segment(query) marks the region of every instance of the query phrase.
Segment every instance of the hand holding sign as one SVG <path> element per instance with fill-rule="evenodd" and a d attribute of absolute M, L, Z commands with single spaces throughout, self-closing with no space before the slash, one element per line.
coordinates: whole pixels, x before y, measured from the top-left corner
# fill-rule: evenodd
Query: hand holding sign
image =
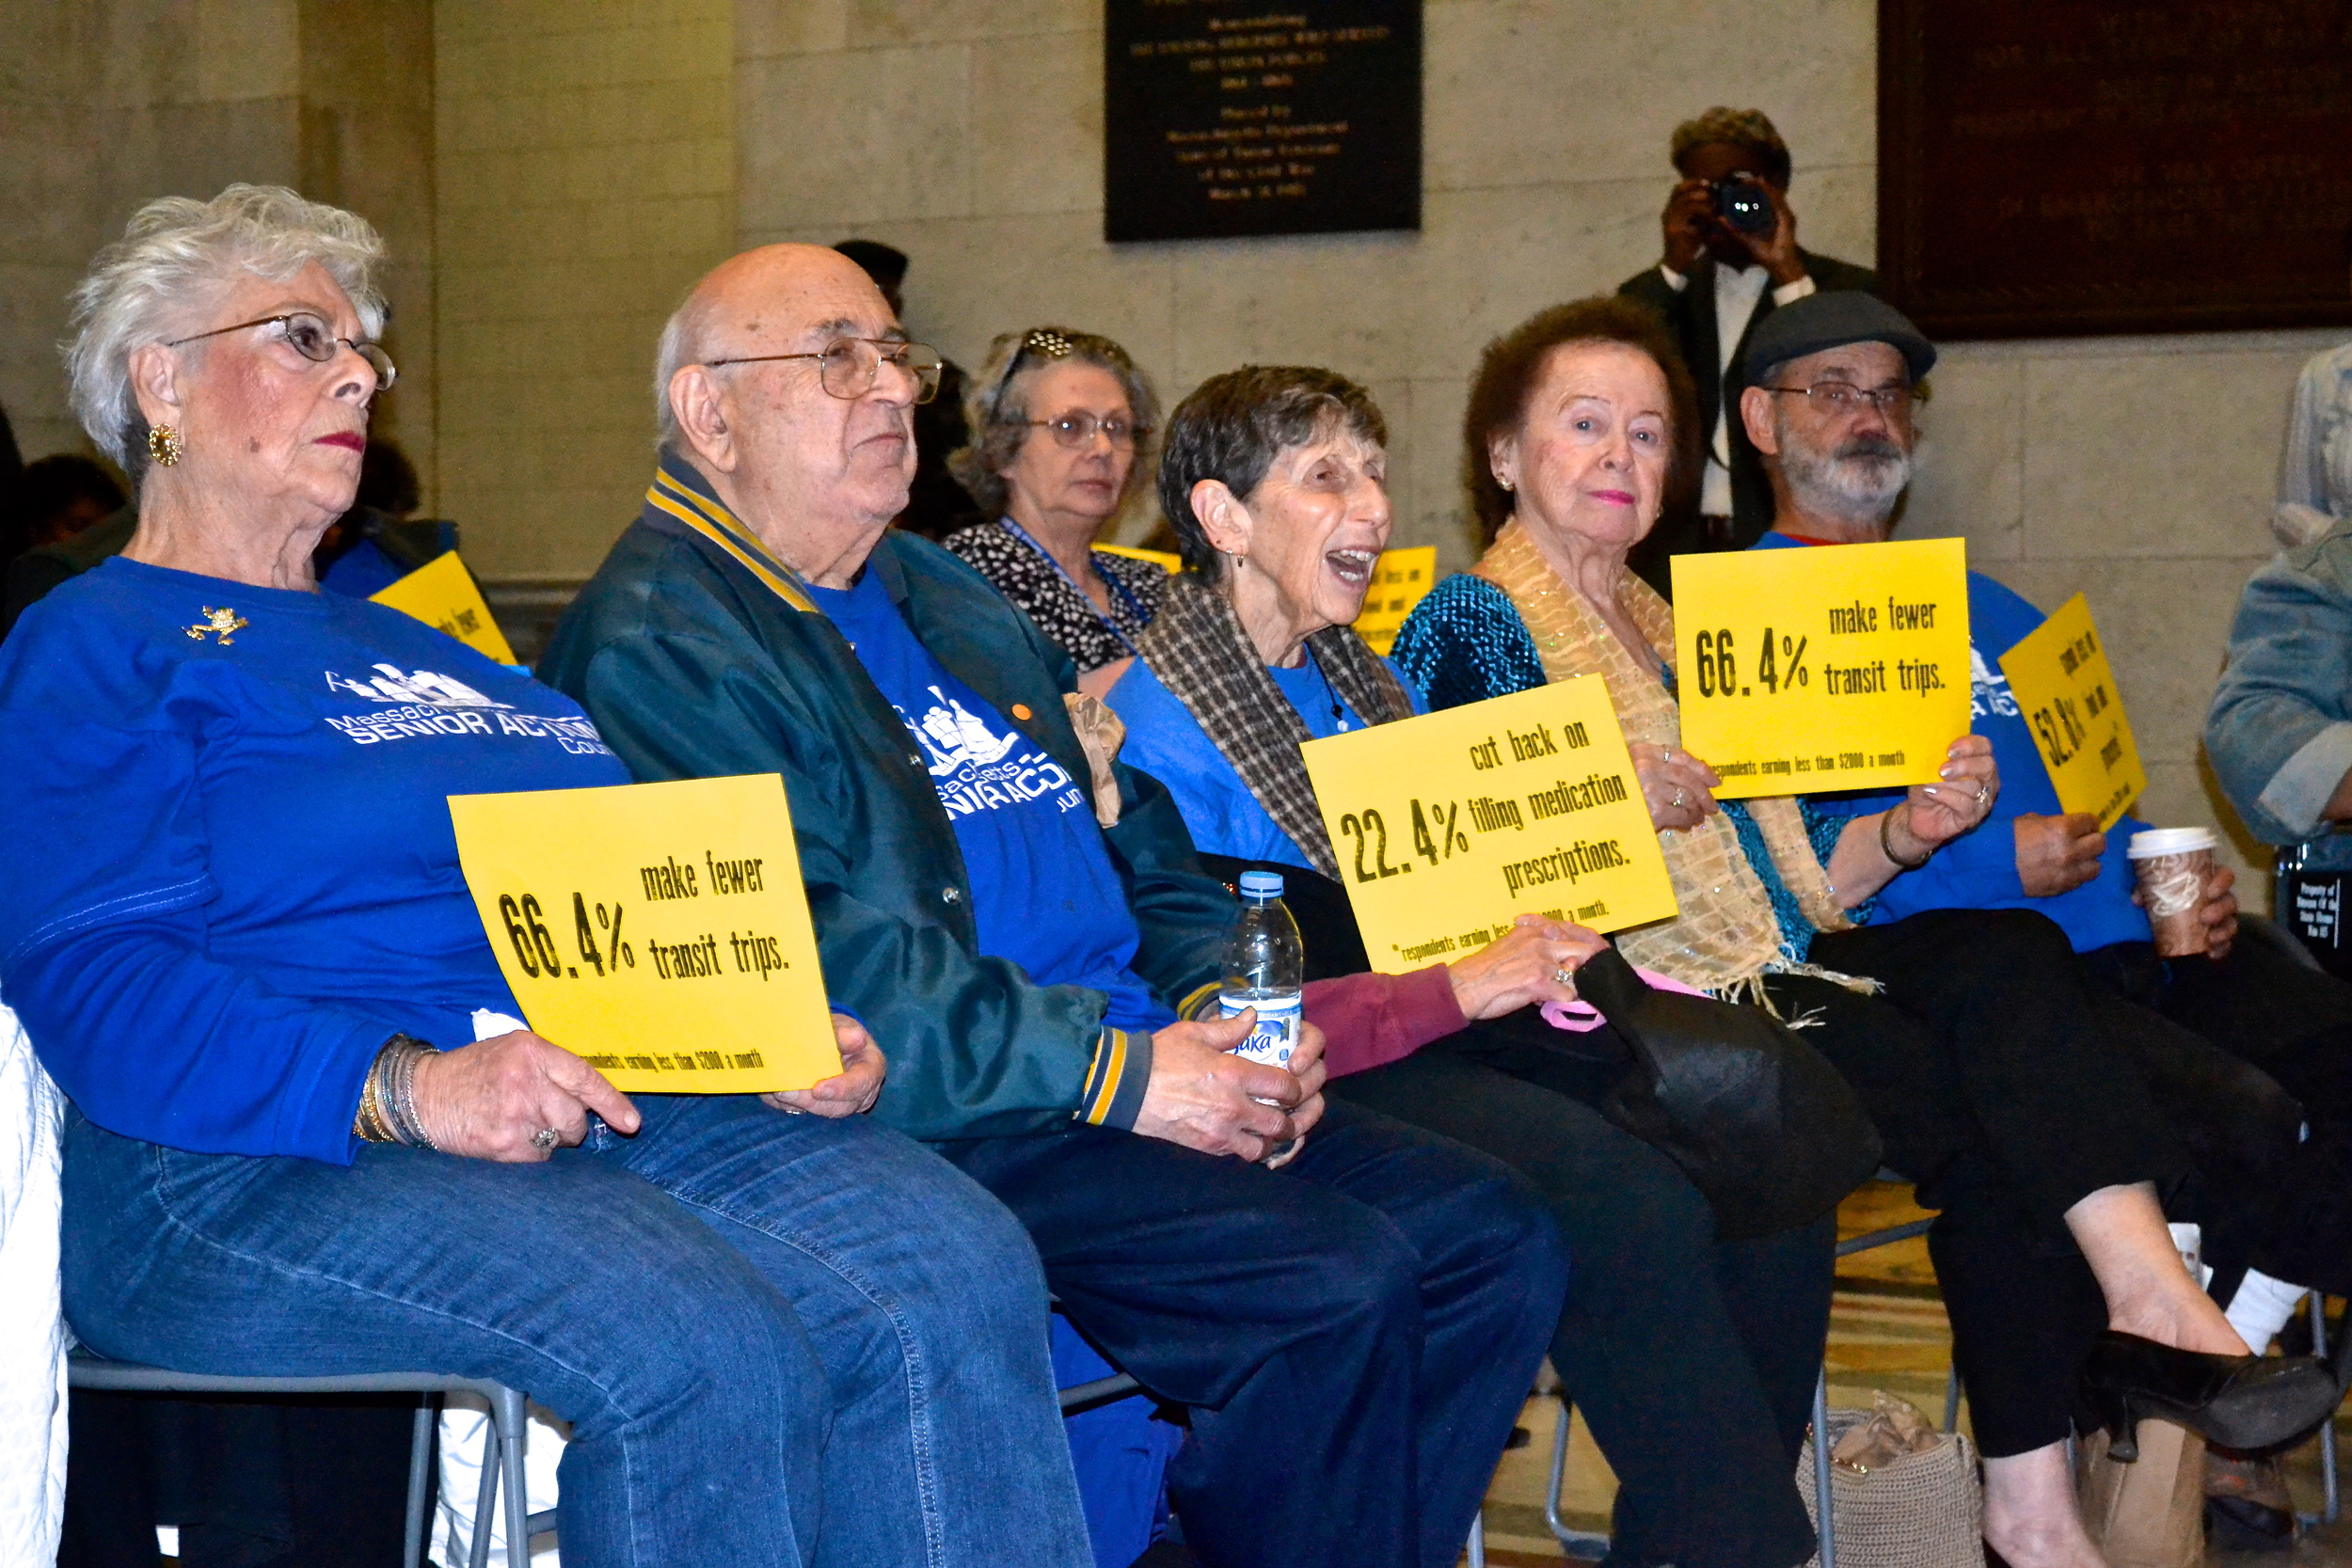
<path fill-rule="evenodd" d="M 1677 909 L 1654 828 L 1601 678 L 1588 675 L 1450 710 L 1307 742 L 1302 752 L 1374 969 L 1394 974 L 1483 948 L 1532 909 L 1553 920 L 1610 931 L 1670 916 Z"/>
<path fill-rule="evenodd" d="M 1673 557 L 1682 739 L 1722 775 L 1715 795 L 1728 799 L 1914 784 L 1936 780 L 1947 742 L 1969 728 L 1971 674 L 1963 545 L 1953 539 Z"/>
<path fill-rule="evenodd" d="M 449 798 L 462 866 L 501 971 L 535 1031 L 584 1058 L 618 1087 L 632 1092 L 733 1093 L 806 1090 L 844 1071 L 826 1000 L 781 780 L 773 774 L 595 788 Z"/>

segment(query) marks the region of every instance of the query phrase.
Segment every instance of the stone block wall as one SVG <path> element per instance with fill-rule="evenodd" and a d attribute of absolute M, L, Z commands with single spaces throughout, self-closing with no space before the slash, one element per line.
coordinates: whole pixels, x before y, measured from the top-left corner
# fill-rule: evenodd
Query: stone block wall
<path fill-rule="evenodd" d="M 660 325 L 694 278 L 736 248 L 733 33 L 727 0 L 502 0 L 499 5 L 436 5 L 437 228 L 442 513 L 460 521 L 472 567 L 486 578 L 584 578 L 635 512 L 652 467 L 652 357 Z"/>

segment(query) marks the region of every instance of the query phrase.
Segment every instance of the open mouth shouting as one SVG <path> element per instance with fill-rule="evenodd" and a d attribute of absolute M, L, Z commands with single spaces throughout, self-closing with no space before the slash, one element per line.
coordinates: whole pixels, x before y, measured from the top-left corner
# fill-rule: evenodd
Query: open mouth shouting
<path fill-rule="evenodd" d="M 1325 559 L 1333 573 L 1343 582 L 1353 587 L 1361 587 L 1370 583 L 1379 552 L 1366 548 L 1342 548 L 1327 552 Z"/>

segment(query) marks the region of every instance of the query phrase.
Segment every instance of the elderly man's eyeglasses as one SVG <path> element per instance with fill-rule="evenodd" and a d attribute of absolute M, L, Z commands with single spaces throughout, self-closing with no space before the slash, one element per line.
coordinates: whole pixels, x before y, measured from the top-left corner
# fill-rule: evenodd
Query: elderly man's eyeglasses
<path fill-rule="evenodd" d="M 1098 417 L 1087 411 L 1072 411 L 1049 420 L 1032 420 L 1025 421 L 1028 426 L 1049 429 L 1059 446 L 1078 450 L 1090 445 L 1098 430 L 1115 450 L 1131 450 L 1139 437 L 1149 434 L 1149 427 L 1138 425 L 1123 416 Z"/>
<path fill-rule="evenodd" d="M 277 327 L 277 336 L 305 358 L 323 365 L 335 359 L 339 346 L 348 346 L 372 367 L 376 378 L 376 391 L 390 388 L 397 376 L 396 367 L 383 348 L 374 342 L 338 338 L 326 321 L 311 312 L 295 312 L 257 319 L 168 341 L 164 346 L 177 346 L 256 326 Z"/>
<path fill-rule="evenodd" d="M 1923 401 L 1910 386 L 1889 386 L 1868 390 L 1845 381 L 1831 380 L 1802 387 L 1783 387 L 1763 388 L 1773 395 L 1804 395 L 1815 407 L 1836 415 L 1848 415 L 1867 405 L 1873 405 L 1891 418 L 1908 417 L 1915 402 Z"/>
<path fill-rule="evenodd" d="M 916 381 L 915 404 L 927 404 L 937 394 L 945 363 L 937 351 L 925 344 L 898 341 L 844 337 L 833 341 L 822 351 L 707 359 L 702 362 L 708 367 L 812 358 L 818 361 L 819 384 L 827 393 L 838 399 L 853 401 L 866 395 L 874 386 L 885 361 Z"/>

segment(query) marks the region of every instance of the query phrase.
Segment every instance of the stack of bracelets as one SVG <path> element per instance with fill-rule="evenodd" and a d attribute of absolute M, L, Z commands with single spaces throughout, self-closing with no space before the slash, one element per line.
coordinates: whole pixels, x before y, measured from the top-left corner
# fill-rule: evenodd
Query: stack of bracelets
<path fill-rule="evenodd" d="M 437 1053 L 437 1048 L 404 1034 L 396 1034 L 382 1047 L 366 1078 L 353 1129 L 356 1135 L 371 1143 L 394 1143 L 432 1149 L 436 1147 L 423 1130 L 415 1109 L 413 1087 L 416 1064 L 427 1054 Z"/>

